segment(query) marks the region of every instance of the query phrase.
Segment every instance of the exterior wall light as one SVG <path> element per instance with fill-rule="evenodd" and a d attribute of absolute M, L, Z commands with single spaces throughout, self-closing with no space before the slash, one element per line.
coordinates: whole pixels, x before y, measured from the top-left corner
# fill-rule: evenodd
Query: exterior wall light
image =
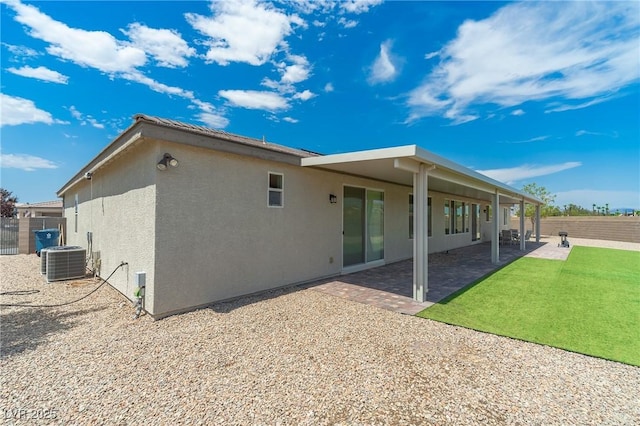
<path fill-rule="evenodd" d="M 330 194 L 329 197 L 330 203 L 333 204 L 337 203 L 337 196 L 334 194 Z"/>
<path fill-rule="evenodd" d="M 168 166 L 175 167 L 177 167 L 179 163 L 177 159 L 174 158 L 171 154 L 167 153 L 165 153 L 163 157 L 157 164 L 157 168 L 160 170 L 166 170 Z"/>

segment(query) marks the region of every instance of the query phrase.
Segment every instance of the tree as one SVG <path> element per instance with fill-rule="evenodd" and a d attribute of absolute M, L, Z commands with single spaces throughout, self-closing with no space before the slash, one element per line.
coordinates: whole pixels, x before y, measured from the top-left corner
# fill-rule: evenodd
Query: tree
<path fill-rule="evenodd" d="M 571 203 L 567 205 L 567 214 L 570 216 L 588 216 L 593 214 L 592 211 L 578 205 Z M 594 205 L 594 212 L 595 210 L 595 203 Z"/>
<path fill-rule="evenodd" d="M 18 201 L 17 197 L 12 195 L 12 192 L 7 190 L 3 188 L 0 188 L 1 203 L 0 206 L 1 209 L 0 214 L 1 217 L 13 217 L 15 212 L 15 205 Z"/>
<path fill-rule="evenodd" d="M 522 190 L 541 200 L 543 203 L 540 207 L 540 213 L 541 217 L 553 216 L 559 213 L 559 209 L 553 205 L 556 196 L 552 194 L 544 187 L 531 182 L 530 184 L 523 186 Z M 532 225 L 532 230 L 535 230 L 535 215 L 536 211 L 535 206 L 528 204 L 525 210 L 525 216 L 530 218 Z"/>

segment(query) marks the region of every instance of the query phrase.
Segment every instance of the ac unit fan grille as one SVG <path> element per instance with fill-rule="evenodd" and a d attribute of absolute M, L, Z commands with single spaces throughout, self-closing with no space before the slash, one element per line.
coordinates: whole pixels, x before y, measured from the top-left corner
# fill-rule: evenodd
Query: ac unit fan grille
<path fill-rule="evenodd" d="M 60 247 L 53 250 L 47 250 L 46 255 L 46 276 L 47 282 L 59 281 L 79 278 L 83 278 L 86 273 L 85 264 L 86 266 L 86 250 L 81 248 L 71 247 Z"/>

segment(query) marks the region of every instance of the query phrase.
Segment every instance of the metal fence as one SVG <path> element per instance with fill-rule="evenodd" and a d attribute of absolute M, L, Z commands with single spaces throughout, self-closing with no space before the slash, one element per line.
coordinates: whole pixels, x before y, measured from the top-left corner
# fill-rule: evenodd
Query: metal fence
<path fill-rule="evenodd" d="M 0 220 L 0 255 L 17 254 L 19 253 L 19 219 L 2 217 Z"/>

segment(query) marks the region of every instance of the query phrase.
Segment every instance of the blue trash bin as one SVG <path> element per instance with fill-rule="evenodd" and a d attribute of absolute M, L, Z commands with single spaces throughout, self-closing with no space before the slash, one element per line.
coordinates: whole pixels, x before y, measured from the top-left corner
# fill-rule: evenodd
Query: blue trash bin
<path fill-rule="evenodd" d="M 59 234 L 60 233 L 58 229 L 44 229 L 34 231 L 35 237 L 36 249 L 36 253 L 39 257 L 42 249 L 55 246 L 58 246 Z"/>

